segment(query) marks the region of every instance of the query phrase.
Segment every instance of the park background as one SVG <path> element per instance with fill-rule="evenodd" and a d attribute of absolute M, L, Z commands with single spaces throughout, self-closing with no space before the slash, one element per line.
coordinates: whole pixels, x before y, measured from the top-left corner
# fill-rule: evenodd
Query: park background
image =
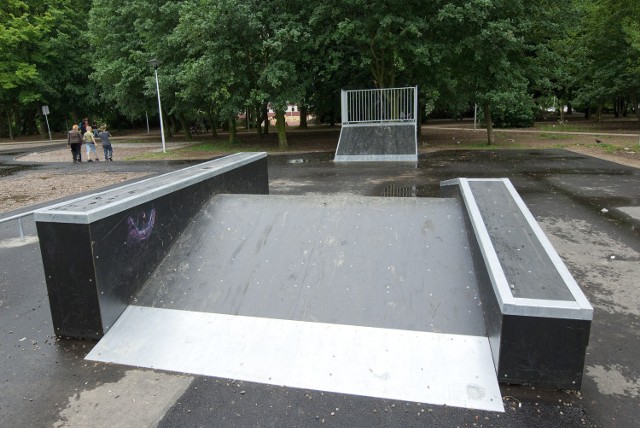
<path fill-rule="evenodd" d="M 190 0 L 179 2 L 156 0 L 33 1 L 5 0 L 0 7 L 0 139 L 46 138 L 48 125 L 59 136 L 84 117 L 123 135 L 146 126 L 147 117 L 157 129 L 159 113 L 152 60 L 156 60 L 167 138 L 204 139 L 197 134 L 204 128 L 214 140 L 219 130 L 232 145 L 244 139 L 238 127 L 248 128 L 259 137 L 265 137 L 270 109 L 276 120 L 278 150 L 289 149 L 285 113 L 294 106 L 301 120 L 296 127 L 307 128 L 307 116 L 316 124 L 331 125 L 340 121 L 339 90 L 418 86 L 422 123 L 444 118 L 457 121 L 473 116 L 477 105 L 478 117 L 487 133 L 472 144 L 498 144 L 493 128 L 526 128 L 543 121 L 554 121 L 541 130 L 637 132 L 640 128 L 640 3 L 634 0 L 510 1 L 385 1 L 343 0 L 292 2 L 282 1 Z M 627 140 L 606 150 L 632 150 Z M 274 137 L 263 140 L 268 148 Z M 42 106 L 50 108 L 45 118 Z"/>

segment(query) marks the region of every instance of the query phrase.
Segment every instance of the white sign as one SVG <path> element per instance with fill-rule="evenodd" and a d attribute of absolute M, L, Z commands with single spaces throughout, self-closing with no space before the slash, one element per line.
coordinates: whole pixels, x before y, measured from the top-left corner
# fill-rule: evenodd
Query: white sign
<path fill-rule="evenodd" d="M 42 111 L 43 115 L 47 115 L 50 114 L 49 107 L 47 106 L 42 106 Z"/>

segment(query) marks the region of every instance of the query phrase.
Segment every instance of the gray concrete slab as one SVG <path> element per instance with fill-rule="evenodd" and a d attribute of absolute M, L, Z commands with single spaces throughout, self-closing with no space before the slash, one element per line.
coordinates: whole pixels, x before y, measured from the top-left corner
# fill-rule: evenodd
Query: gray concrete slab
<path fill-rule="evenodd" d="M 458 334 L 484 335 L 485 331 L 475 275 L 460 204 L 456 199 L 412 198 L 380 198 L 349 196 L 295 196 L 220 195 L 213 198 L 178 241 L 136 298 L 136 304 L 156 307 L 284 319 Z"/>

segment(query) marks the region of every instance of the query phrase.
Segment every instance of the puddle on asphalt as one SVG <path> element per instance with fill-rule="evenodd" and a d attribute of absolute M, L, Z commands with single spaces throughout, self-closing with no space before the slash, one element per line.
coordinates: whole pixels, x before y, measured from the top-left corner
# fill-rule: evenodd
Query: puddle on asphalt
<path fill-rule="evenodd" d="M 305 163 L 328 162 L 333 161 L 334 156 L 334 152 L 316 152 L 312 153 L 307 153 L 288 155 L 268 154 L 268 162 L 276 164 L 292 164 Z"/>
<path fill-rule="evenodd" d="M 28 165 L 12 166 L 4 165 L 0 165 L 0 177 L 6 177 L 14 174 L 18 172 L 25 171 L 33 168 L 32 166 Z"/>

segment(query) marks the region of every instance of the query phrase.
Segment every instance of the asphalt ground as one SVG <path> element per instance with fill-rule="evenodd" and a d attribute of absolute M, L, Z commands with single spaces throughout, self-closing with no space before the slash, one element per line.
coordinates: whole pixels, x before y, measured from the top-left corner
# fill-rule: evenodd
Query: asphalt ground
<path fill-rule="evenodd" d="M 419 164 L 333 164 L 330 154 L 279 156 L 269 158 L 270 193 L 307 195 L 336 193 L 381 196 L 396 188 L 418 196 L 439 196 L 439 181 L 459 177 L 509 177 L 594 307 L 594 315 L 581 392 L 501 385 L 505 414 L 353 396 L 158 371 L 83 361 L 95 342 L 58 338 L 53 334 L 44 275 L 33 221 L 29 216 L 23 221 L 27 240 L 19 242 L 16 222 L 0 223 L 0 426 L 67 427 L 102 426 L 150 426 L 173 427 L 198 426 L 337 426 L 382 426 L 399 427 L 422 426 L 638 426 L 640 411 L 640 271 L 640 170 L 561 150 L 441 151 L 420 159 Z M 184 166 L 185 162 L 114 162 L 112 169 L 163 173 Z M 7 174 L 16 149 L 0 158 Z M 65 170 L 71 163 L 28 166 Z"/>

